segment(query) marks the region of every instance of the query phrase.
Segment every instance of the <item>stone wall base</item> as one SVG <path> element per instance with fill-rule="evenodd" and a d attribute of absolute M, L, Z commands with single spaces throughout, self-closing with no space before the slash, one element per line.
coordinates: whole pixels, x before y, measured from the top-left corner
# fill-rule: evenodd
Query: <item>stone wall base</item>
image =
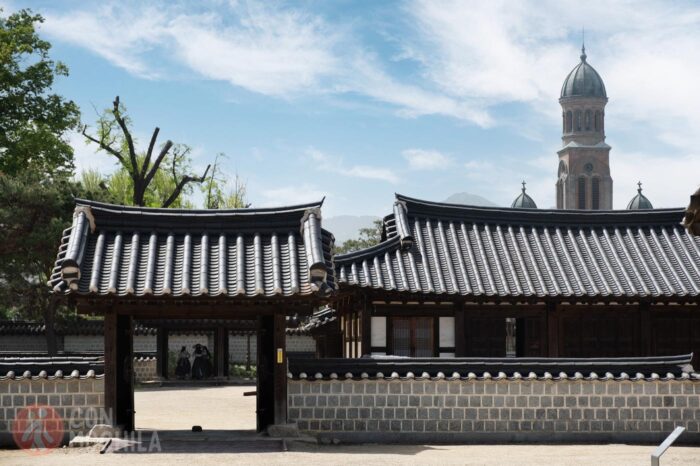
<path fill-rule="evenodd" d="M 288 421 L 297 423 L 302 432 L 320 437 L 357 442 L 440 442 L 504 443 L 509 442 L 610 442 L 659 443 L 678 426 L 686 427 L 682 442 L 700 443 L 700 380 L 520 380 L 426 379 L 414 380 L 388 379 L 288 380 Z"/>
<path fill-rule="evenodd" d="M 419 433 L 411 432 L 404 433 L 398 432 L 349 432 L 317 433 L 316 437 L 325 444 L 324 440 L 353 444 L 440 444 L 444 445 L 465 444 L 511 444 L 515 443 L 532 444 L 595 444 L 618 443 L 628 444 L 659 445 L 671 432 L 650 433 L 646 432 L 629 433 L 625 432 L 607 433 L 548 432 L 544 431 L 536 432 L 503 433 L 485 432 L 435 432 L 431 433 L 423 432 Z M 685 432 L 673 445 L 700 445 L 700 434 Z"/>

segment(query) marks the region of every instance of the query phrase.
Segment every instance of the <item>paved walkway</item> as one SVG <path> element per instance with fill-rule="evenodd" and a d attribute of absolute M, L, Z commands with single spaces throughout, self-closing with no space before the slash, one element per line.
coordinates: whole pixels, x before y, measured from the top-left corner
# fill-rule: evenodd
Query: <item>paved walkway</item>
<path fill-rule="evenodd" d="M 143 429 L 182 431 L 163 433 L 162 453 L 111 453 L 100 455 L 97 448 L 55 450 L 42 456 L 31 456 L 23 451 L 0 451 L 0 464 L 24 465 L 32 464 L 69 466 L 80 465 L 134 465 L 138 464 L 203 466 L 218 464 L 309 464 L 375 465 L 409 464 L 524 465 L 646 465 L 650 463 L 651 446 L 621 445 L 459 445 L 455 446 L 403 445 L 350 445 L 324 446 L 294 443 L 288 446 L 289 451 L 283 452 L 280 442 L 226 441 L 226 433 L 212 432 L 216 440 L 205 443 L 192 441 L 197 437 L 188 432 L 192 425 L 201 425 L 204 429 L 203 435 L 212 430 L 249 430 L 238 437 L 254 437 L 255 417 L 255 398 L 241 395 L 251 387 L 227 386 L 223 387 L 192 388 L 183 390 L 173 388 L 140 390 L 136 393 L 137 427 Z M 672 447 L 663 458 L 662 465 L 700 465 L 700 447 Z"/>

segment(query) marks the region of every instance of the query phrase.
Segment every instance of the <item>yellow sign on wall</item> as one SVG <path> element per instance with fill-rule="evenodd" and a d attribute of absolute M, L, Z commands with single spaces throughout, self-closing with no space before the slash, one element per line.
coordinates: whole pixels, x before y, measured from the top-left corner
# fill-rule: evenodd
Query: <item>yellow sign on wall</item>
<path fill-rule="evenodd" d="M 284 353 L 282 348 L 278 348 L 277 351 L 277 364 L 282 364 L 284 360 Z"/>

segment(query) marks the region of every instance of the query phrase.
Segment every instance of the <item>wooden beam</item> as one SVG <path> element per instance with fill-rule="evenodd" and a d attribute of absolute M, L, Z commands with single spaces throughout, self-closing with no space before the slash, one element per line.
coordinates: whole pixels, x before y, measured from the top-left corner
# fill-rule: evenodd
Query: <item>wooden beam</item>
<path fill-rule="evenodd" d="M 214 337 L 214 343 L 215 375 L 218 377 L 224 377 L 226 372 L 226 365 L 227 361 L 226 352 L 227 334 L 226 329 L 219 325 L 215 330 Z"/>
<path fill-rule="evenodd" d="M 116 426 L 117 394 L 117 322 L 117 316 L 115 312 L 107 312 L 104 318 L 104 406 L 107 416 L 111 421 L 113 426 Z"/>
<path fill-rule="evenodd" d="M 116 414 L 117 424 L 123 426 L 125 431 L 130 432 L 135 429 L 134 381 L 133 362 L 133 320 L 131 316 L 127 316 L 117 315 L 116 321 L 117 325 L 117 389 L 116 393 L 117 397 L 117 407 Z"/>
<path fill-rule="evenodd" d="M 168 329 L 163 326 L 157 327 L 157 340 L 156 338 L 157 346 L 156 352 L 157 358 L 157 375 L 163 379 L 168 379 L 168 364 L 169 356 Z"/>
<path fill-rule="evenodd" d="M 277 314 L 273 317 L 274 321 L 274 332 L 273 337 L 275 353 L 275 357 L 273 374 L 274 392 L 274 423 L 278 425 L 286 424 L 287 420 L 287 362 L 286 339 L 286 320 L 284 314 Z"/>
<path fill-rule="evenodd" d="M 361 352 L 360 356 L 367 355 L 371 354 L 371 318 L 370 305 L 369 307 L 365 301 L 360 315 L 361 323 L 361 336 L 362 340 L 361 345 Z"/>
<path fill-rule="evenodd" d="M 651 315 L 651 307 L 649 302 L 642 302 L 639 306 L 639 320 L 640 330 L 639 334 L 640 352 L 640 356 L 652 356 L 652 338 Z"/>
<path fill-rule="evenodd" d="M 455 314 L 455 357 L 465 357 L 466 355 L 465 319 L 465 312 L 464 303 L 462 301 L 456 305 Z"/>
<path fill-rule="evenodd" d="M 550 301 L 547 305 L 547 339 L 548 357 L 559 357 L 560 348 L 559 341 L 560 336 L 559 333 L 559 304 Z"/>

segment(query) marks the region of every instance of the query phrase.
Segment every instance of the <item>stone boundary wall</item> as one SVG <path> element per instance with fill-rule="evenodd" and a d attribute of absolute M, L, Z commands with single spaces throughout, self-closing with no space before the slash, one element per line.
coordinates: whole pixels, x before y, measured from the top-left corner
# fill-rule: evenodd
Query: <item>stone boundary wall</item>
<path fill-rule="evenodd" d="M 700 381 L 686 380 L 642 380 L 638 381 L 602 380 L 568 380 L 554 381 L 532 380 L 390 380 L 380 379 L 358 380 L 290 380 L 288 384 L 288 417 L 290 422 L 296 422 L 301 430 L 316 436 L 354 442 L 565 442 L 660 442 L 678 425 L 687 429 L 678 442 L 700 444 Z"/>
<path fill-rule="evenodd" d="M 57 335 L 57 343 L 60 351 L 75 352 L 102 352 L 104 348 L 104 339 L 102 335 L 69 335 Z M 46 352 L 46 336 L 20 335 L 7 335 L 0 338 L 0 351 L 17 352 L 27 351 L 36 352 Z M 169 336 L 168 351 L 178 354 L 183 344 L 191 354 L 196 343 L 208 346 L 210 352 L 214 350 L 213 334 L 178 334 Z M 231 362 L 242 364 L 246 362 L 247 356 L 247 335 L 229 335 L 229 358 Z M 287 351 L 293 352 L 316 353 L 316 343 L 312 336 L 305 335 L 286 335 Z M 155 352 L 157 347 L 156 343 L 157 339 L 155 335 L 135 335 L 134 339 L 133 348 L 135 352 Z M 254 365 L 257 357 L 257 336 L 253 334 L 251 338 L 251 360 Z"/>
<path fill-rule="evenodd" d="M 0 351 L 17 352 L 27 351 L 30 352 L 43 352 L 47 351 L 46 341 L 46 337 L 42 335 L 38 336 L 32 335 L 3 335 L 0 339 Z"/>
<path fill-rule="evenodd" d="M 140 383 L 158 380 L 159 378 L 157 374 L 157 359 L 153 356 L 148 358 L 134 358 L 133 366 L 135 381 L 136 383 Z"/>
<path fill-rule="evenodd" d="M 12 426 L 18 412 L 28 406 L 37 405 L 44 405 L 52 407 L 62 419 L 65 433 L 63 441 L 64 445 L 75 435 L 86 435 L 94 424 L 104 422 L 104 385 L 103 376 L 79 377 L 44 378 L 38 377 L 0 380 L 0 447 L 16 447 L 12 435 Z"/>

